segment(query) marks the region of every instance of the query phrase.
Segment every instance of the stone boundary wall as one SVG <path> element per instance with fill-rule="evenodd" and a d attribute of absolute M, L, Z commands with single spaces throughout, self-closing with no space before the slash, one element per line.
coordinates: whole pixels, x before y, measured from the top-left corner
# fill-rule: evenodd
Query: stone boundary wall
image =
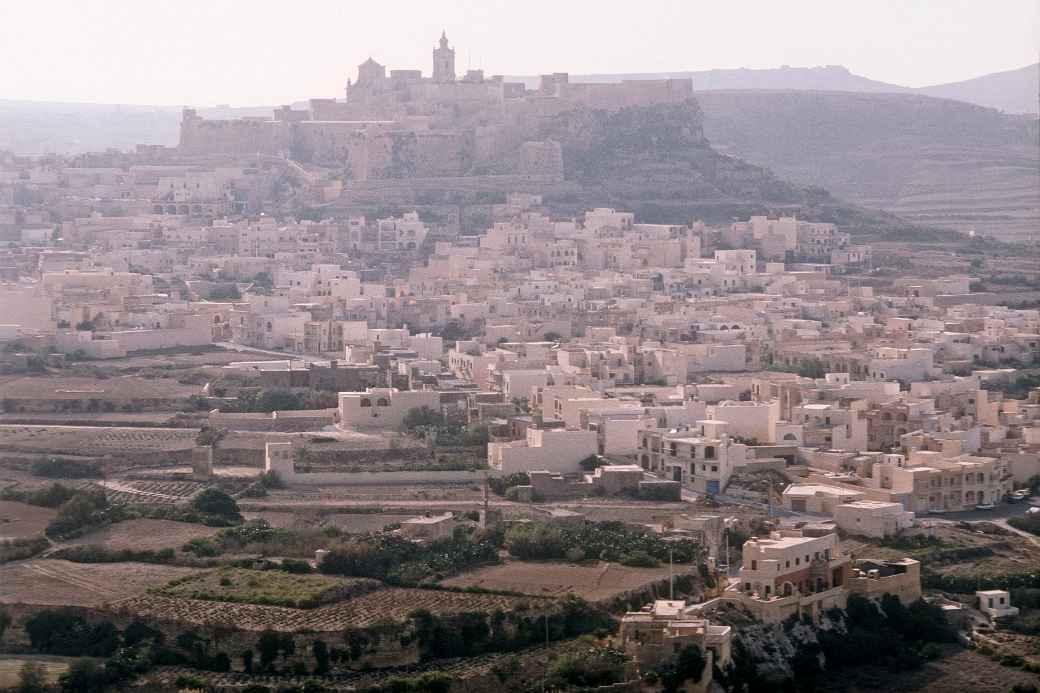
<path fill-rule="evenodd" d="M 453 483 L 465 483 L 482 484 L 486 475 L 496 477 L 499 473 L 494 470 L 476 471 L 380 472 L 332 472 L 298 473 L 287 479 L 283 479 L 286 483 L 296 485 L 395 485 Z"/>

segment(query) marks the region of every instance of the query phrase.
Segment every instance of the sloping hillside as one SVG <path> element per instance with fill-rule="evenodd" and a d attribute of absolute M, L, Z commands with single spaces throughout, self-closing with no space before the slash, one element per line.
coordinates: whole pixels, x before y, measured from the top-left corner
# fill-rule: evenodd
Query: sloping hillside
<path fill-rule="evenodd" d="M 1009 113 L 1040 113 L 1040 62 L 1023 68 L 991 74 L 968 80 L 920 88 L 918 91 L 923 94 L 941 98 L 953 99 L 990 107 Z"/>
<path fill-rule="evenodd" d="M 779 176 L 802 184 L 824 186 L 834 194 L 866 206 L 885 209 L 917 222 L 966 232 L 972 229 L 1008 240 L 1034 238 L 1040 225 L 1040 151 L 1037 118 L 1004 115 L 997 111 L 958 102 L 906 94 L 866 94 L 821 92 L 719 91 L 696 94 L 705 114 L 704 134 L 717 150 L 769 168 Z"/>
<path fill-rule="evenodd" d="M 548 200 L 563 212 L 569 202 L 576 213 L 589 206 L 611 206 L 635 211 L 640 219 L 650 222 L 674 223 L 699 218 L 715 224 L 754 214 L 796 213 L 803 218 L 835 221 L 855 230 L 874 232 L 903 225 L 903 221 L 835 199 L 823 187 L 792 184 L 763 168 L 716 151 L 702 133 L 702 112 L 695 99 L 686 103 L 628 108 L 613 113 L 581 108 L 559 115 L 544 123 L 537 137 L 561 142 L 566 180 L 579 185 L 583 194 Z"/>

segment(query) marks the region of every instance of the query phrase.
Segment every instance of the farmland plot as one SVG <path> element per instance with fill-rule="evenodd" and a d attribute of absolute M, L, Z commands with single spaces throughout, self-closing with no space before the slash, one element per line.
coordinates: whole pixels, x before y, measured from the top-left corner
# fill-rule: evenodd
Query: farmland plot
<path fill-rule="evenodd" d="M 559 597 L 571 593 L 590 601 L 599 601 L 658 582 L 668 579 L 668 567 L 644 568 L 627 567 L 615 563 L 595 562 L 580 564 L 557 562 L 534 562 L 510 561 L 503 564 L 488 566 L 446 579 L 439 584 L 447 587 L 460 588 L 477 587 L 492 591 L 515 592 L 536 596 Z M 689 565 L 675 567 L 675 575 L 687 573 L 691 570 Z"/>
<path fill-rule="evenodd" d="M 120 613 L 145 619 L 175 621 L 183 624 L 217 626 L 249 631 L 261 631 L 268 629 L 286 632 L 310 631 L 325 632 L 367 627 L 382 622 L 402 622 L 415 609 L 425 609 L 436 615 L 466 612 L 512 611 L 521 603 L 535 607 L 551 608 L 552 601 L 507 596 L 402 588 L 388 588 L 345 601 L 313 609 L 304 609 L 246 604 L 236 604 L 170 597 L 157 594 L 145 595 L 113 603 L 110 608 Z"/>
<path fill-rule="evenodd" d="M 139 594 L 177 578 L 197 572 L 194 568 L 135 563 L 81 564 L 62 560 L 35 559 L 29 561 L 0 565 L 0 603 L 20 603 L 65 606 L 93 606 Z"/>
<path fill-rule="evenodd" d="M 102 545 L 111 549 L 156 550 L 168 547 L 177 549 L 192 539 L 209 537 L 218 532 L 219 528 L 209 527 L 199 524 L 153 519 L 134 519 L 109 525 L 62 544 L 62 546 L 91 545 Z"/>
<path fill-rule="evenodd" d="M 39 507 L 12 501 L 0 501 L 0 540 L 32 537 L 41 535 L 50 521 L 55 517 L 56 511 L 52 509 Z"/>

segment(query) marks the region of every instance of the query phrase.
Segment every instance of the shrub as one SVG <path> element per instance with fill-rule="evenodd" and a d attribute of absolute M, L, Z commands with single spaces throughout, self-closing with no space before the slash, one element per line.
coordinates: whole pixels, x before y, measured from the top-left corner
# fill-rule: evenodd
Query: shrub
<path fill-rule="evenodd" d="M 624 664 L 626 659 L 623 654 L 609 650 L 591 649 L 583 652 L 561 655 L 550 664 L 547 675 L 547 682 L 552 689 L 591 688 L 613 684 L 624 680 Z"/>
<path fill-rule="evenodd" d="M 563 557 L 565 552 L 564 537 L 560 529 L 539 523 L 531 523 L 513 526 L 506 532 L 504 546 L 511 555 L 524 560 L 557 559 Z"/>
<path fill-rule="evenodd" d="M 78 563 L 111 563 L 134 562 L 162 564 L 167 564 L 173 562 L 176 556 L 174 549 L 168 548 L 157 550 L 112 549 L 102 545 L 79 545 L 69 547 L 56 551 L 51 557 Z"/>
<path fill-rule="evenodd" d="M 579 461 L 579 466 L 585 471 L 592 471 L 603 464 L 605 460 L 596 454 L 593 454 Z"/>
<path fill-rule="evenodd" d="M 101 476 L 100 466 L 96 463 L 51 458 L 35 462 L 31 467 L 31 473 L 36 476 L 51 478 L 75 479 L 84 478 L 96 478 Z"/>
<path fill-rule="evenodd" d="M 50 654 L 69 656 L 101 657 L 113 654 L 119 646 L 119 632 L 111 622 L 103 621 L 90 625 L 81 617 L 66 610 L 43 610 L 31 616 L 25 622 L 25 629 L 34 650 Z"/>
<path fill-rule="evenodd" d="M 201 513 L 225 518 L 234 521 L 241 521 L 242 517 L 236 502 L 230 495 L 219 489 L 211 487 L 205 489 L 193 498 L 190 505 L 195 510 Z"/>
<path fill-rule="evenodd" d="M 49 537 L 69 537 L 81 534 L 93 528 L 122 518 L 125 514 L 125 510 L 121 508 L 110 510 L 104 490 L 78 490 L 61 505 L 57 515 L 48 525 L 46 532 Z"/>
<path fill-rule="evenodd" d="M 376 578 L 395 584 L 416 584 L 425 580 L 433 581 L 442 576 L 453 574 L 468 567 L 484 563 L 492 563 L 498 560 L 497 549 L 490 537 L 478 534 L 471 538 L 462 533 L 421 546 L 393 534 L 380 533 L 352 536 L 333 546 L 321 565 L 322 573 Z"/>
<path fill-rule="evenodd" d="M 530 479 L 527 473 L 523 472 L 519 472 L 502 477 L 492 477 L 488 479 L 488 485 L 491 491 L 500 496 L 505 496 L 510 488 L 517 486 L 526 486 L 530 484 Z"/>
<path fill-rule="evenodd" d="M 17 693 L 43 693 L 48 689 L 46 671 L 42 664 L 36 662 L 28 661 L 22 665 L 19 674 L 19 682 L 16 689 Z"/>
<path fill-rule="evenodd" d="M 566 560 L 576 563 L 583 561 L 585 558 L 585 553 L 583 549 L 579 547 L 571 547 L 565 553 Z"/>
<path fill-rule="evenodd" d="M 204 681 L 198 677 L 187 675 L 176 676 L 175 683 L 178 689 L 191 689 L 198 690 L 205 689 L 206 685 Z"/>
<path fill-rule="evenodd" d="M 48 548 L 50 544 L 44 536 L 35 537 L 19 538 L 7 540 L 0 540 L 0 563 L 2 563 L 29 558 L 39 553 Z"/>
<path fill-rule="evenodd" d="M 297 574 L 309 574 L 314 572 L 314 570 L 308 562 L 302 560 L 290 559 L 287 558 L 282 561 L 280 565 L 280 569 L 286 572 Z"/>
<path fill-rule="evenodd" d="M 637 550 L 622 556 L 620 562 L 623 565 L 630 567 L 640 567 L 651 568 L 656 567 L 660 564 L 658 560 L 644 551 Z"/>
<path fill-rule="evenodd" d="M 656 565 L 650 561 L 668 561 L 670 556 L 675 563 L 692 563 L 701 559 L 702 548 L 692 540 L 666 542 L 656 535 L 628 526 L 621 522 L 611 521 L 607 522 L 588 522 L 572 527 L 556 527 L 542 523 L 530 523 L 513 526 L 506 532 L 504 546 L 511 555 L 522 560 L 557 559 L 563 558 L 567 550 L 577 547 L 583 550 L 586 556 L 609 561 L 624 561 L 626 557 L 644 565 Z"/>

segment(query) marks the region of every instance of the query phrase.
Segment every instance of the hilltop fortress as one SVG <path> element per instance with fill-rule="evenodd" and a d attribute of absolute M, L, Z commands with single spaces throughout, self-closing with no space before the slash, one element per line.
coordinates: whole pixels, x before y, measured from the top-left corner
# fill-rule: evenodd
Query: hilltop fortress
<path fill-rule="evenodd" d="M 455 73 L 455 52 L 443 34 L 433 52 L 432 76 L 425 78 L 420 70 L 389 69 L 370 58 L 358 66 L 357 79 L 346 84 L 345 99 L 311 99 L 306 110 L 282 105 L 270 117 L 217 120 L 202 119 L 194 109 L 184 109 L 178 151 L 179 157 L 244 160 L 260 156 L 286 158 L 306 165 L 341 170 L 344 181 L 471 177 L 515 179 L 547 184 L 563 180 L 563 156 L 559 142 L 536 138 L 541 124 L 559 114 L 583 107 L 614 112 L 624 107 L 683 102 L 693 97 L 690 79 L 644 80 L 611 84 L 571 83 L 566 72 L 543 75 L 537 90 L 528 89 L 524 83 L 507 81 L 498 75 L 486 78 L 482 70 L 469 70 L 459 78 Z"/>

